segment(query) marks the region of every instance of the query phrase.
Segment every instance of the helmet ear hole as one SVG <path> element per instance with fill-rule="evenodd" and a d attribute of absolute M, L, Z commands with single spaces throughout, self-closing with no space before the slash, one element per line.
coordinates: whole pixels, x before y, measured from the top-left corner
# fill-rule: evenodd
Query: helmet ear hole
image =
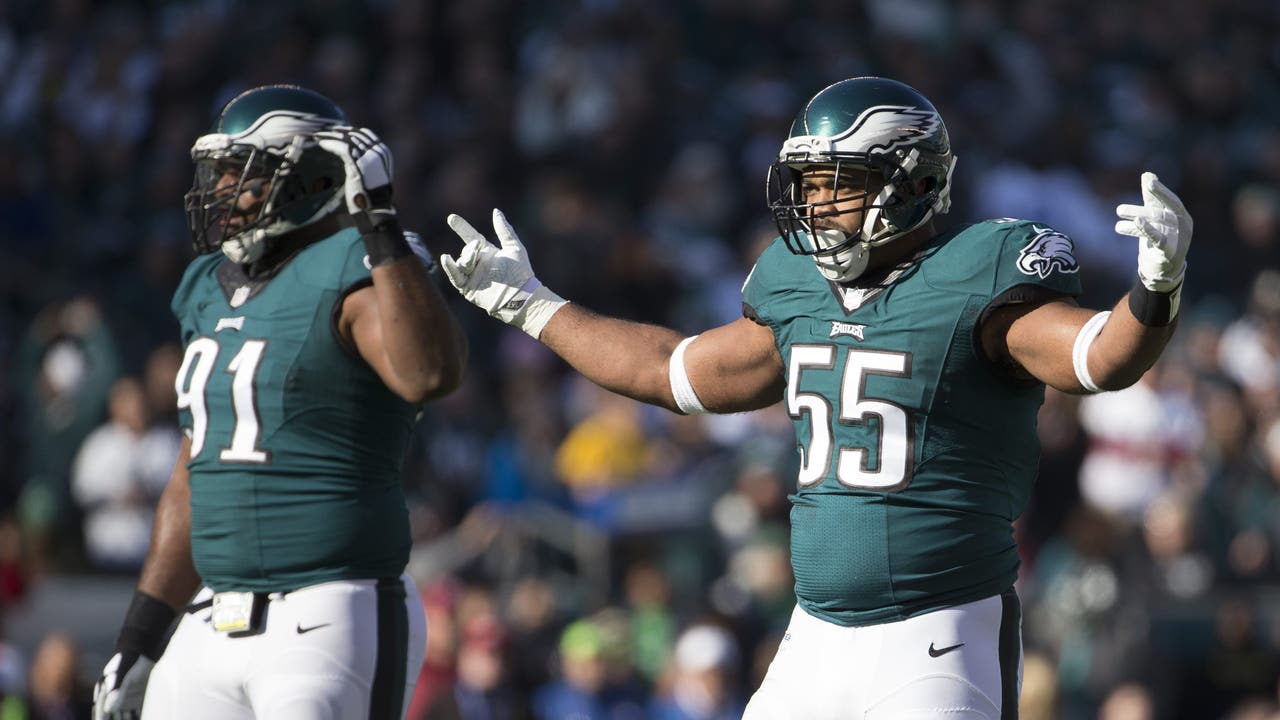
<path fill-rule="evenodd" d="M 282 205 L 288 204 L 296 201 L 305 196 L 305 190 L 292 178 L 286 178 L 281 181 L 282 186 L 278 198 L 278 202 Z"/>

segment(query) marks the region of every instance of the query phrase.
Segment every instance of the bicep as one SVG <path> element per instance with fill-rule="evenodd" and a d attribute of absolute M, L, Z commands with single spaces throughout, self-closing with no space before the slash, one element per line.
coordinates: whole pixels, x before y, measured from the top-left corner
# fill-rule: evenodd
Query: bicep
<path fill-rule="evenodd" d="M 1036 305 L 1011 305 L 1000 308 L 991 314 L 983 326 L 982 333 L 984 348 L 991 359 L 1016 367 L 1047 385 L 1066 392 L 1080 392 L 1082 388 L 1077 380 L 1072 360 L 1073 345 L 1081 328 L 1097 311 L 1079 307 L 1071 299 L 1051 301 Z"/>
<path fill-rule="evenodd" d="M 727 413 L 758 409 L 779 402 L 784 385 L 782 361 L 776 347 L 772 330 L 747 318 L 741 318 L 736 321 L 700 334 L 685 350 L 685 365 L 691 383 L 703 405 L 714 412 Z"/>
<path fill-rule="evenodd" d="M 336 327 L 340 342 L 351 349 L 375 371 L 385 384 L 391 387 L 394 377 L 388 356 L 384 350 L 384 344 L 381 319 L 375 291 L 371 284 L 348 293 L 342 301 L 341 310 Z"/>

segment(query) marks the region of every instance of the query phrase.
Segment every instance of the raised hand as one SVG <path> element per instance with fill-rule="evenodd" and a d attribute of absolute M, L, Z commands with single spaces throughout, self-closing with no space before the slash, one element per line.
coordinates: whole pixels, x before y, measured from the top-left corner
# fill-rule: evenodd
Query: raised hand
<path fill-rule="evenodd" d="M 533 272 L 524 246 L 502 212 L 496 208 L 493 212 L 493 225 L 499 245 L 495 246 L 462 217 L 452 213 L 447 219 L 448 225 L 466 244 L 457 259 L 449 255 L 440 256 L 440 266 L 451 283 L 466 299 L 505 323 L 515 325 L 537 339 L 551 316 L 567 302 L 542 285 Z"/>
<path fill-rule="evenodd" d="M 345 171 L 344 195 L 348 212 L 356 219 L 358 228 L 364 220 L 370 226 L 377 225 L 377 215 L 395 215 L 391 190 L 393 163 L 391 149 L 370 129 L 338 126 L 314 133 L 317 144 L 324 150 L 338 157 L 343 163 Z"/>
<path fill-rule="evenodd" d="M 1143 205 L 1122 204 L 1115 209 L 1119 219 L 1114 227 L 1117 233 L 1137 237 L 1141 241 L 1138 250 L 1138 275 L 1141 282 L 1148 290 L 1164 293 L 1172 292 L 1181 284 L 1185 268 L 1185 259 L 1193 233 L 1193 221 L 1180 199 L 1158 180 L 1153 172 L 1144 172 L 1141 178 Z"/>

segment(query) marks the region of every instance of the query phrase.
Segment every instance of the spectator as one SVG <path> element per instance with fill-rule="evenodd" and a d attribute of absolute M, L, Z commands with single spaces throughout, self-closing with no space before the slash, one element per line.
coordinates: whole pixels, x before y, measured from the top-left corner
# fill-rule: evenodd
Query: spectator
<path fill-rule="evenodd" d="M 668 674 L 664 681 L 665 688 L 650 706 L 649 717 L 659 720 L 733 720 L 741 717 L 746 705 L 738 688 L 737 676 L 740 654 L 735 640 L 724 628 L 708 624 L 696 624 L 685 630 L 677 641 Z"/>
<path fill-rule="evenodd" d="M 560 667 L 559 677 L 536 691 L 532 699 L 533 716 L 539 720 L 552 720 L 571 717 L 587 720 L 626 720 L 644 718 L 643 708 L 630 699 L 619 700 L 610 696 L 609 667 L 603 630 L 594 620 L 585 619 L 576 621 L 567 626 L 562 635 L 559 647 Z"/>
<path fill-rule="evenodd" d="M 645 682 L 654 683 L 671 653 L 675 632 L 676 620 L 671 604 L 669 581 L 661 568 L 651 562 L 642 560 L 631 564 L 626 570 L 623 584 L 626 597 L 629 628 L 628 647 L 632 648 L 632 663 Z"/>
<path fill-rule="evenodd" d="M 1197 441 L 1198 426 L 1195 417 L 1183 418 L 1174 413 L 1171 405 L 1156 387 L 1154 373 L 1148 373 L 1137 383 L 1123 390 L 1084 397 L 1080 402 L 1079 421 L 1089 437 L 1090 447 L 1080 468 L 1080 486 L 1083 499 L 1100 510 L 1131 526 L 1136 526 L 1149 504 L 1169 487 L 1171 470 L 1175 462 L 1185 457 Z"/>
<path fill-rule="evenodd" d="M 527 708 L 535 689 L 550 684 L 554 672 L 553 666 L 560 640 L 560 628 L 558 624 L 556 588 L 544 577 L 533 575 L 520 578 L 514 584 L 508 598 L 505 614 L 508 624 L 508 650 L 512 683 Z"/>
<path fill-rule="evenodd" d="M 90 715 L 92 697 L 90 686 L 80 677 L 78 672 L 79 648 L 71 636 L 62 632 L 56 632 L 44 637 L 32 661 L 29 680 L 28 717 L 32 720 L 87 720 Z"/>
<path fill-rule="evenodd" d="M 74 498 L 84 511 L 84 533 L 89 561 L 98 569 L 131 572 L 139 569 L 149 549 L 153 512 L 179 453 L 180 437 L 176 425 L 155 425 L 151 422 L 150 409 L 143 384 L 137 378 L 125 377 L 112 384 L 108 406 L 109 421 L 89 434 L 77 454 L 72 469 L 72 489 Z"/>
<path fill-rule="evenodd" d="M 1055 720 L 1058 716 L 1057 704 L 1058 694 L 1056 671 L 1052 659 L 1040 652 L 1028 651 L 1024 659 L 1022 689 L 1019 707 L 1019 719 L 1024 720 Z"/>
<path fill-rule="evenodd" d="M 53 532 L 65 529 L 79 537 L 79 528 L 63 528 L 70 514 L 70 467 L 78 446 L 104 416 L 109 386 L 119 372 L 115 342 L 97 304 L 86 296 L 55 304 L 46 307 L 32 324 L 19 352 L 18 385 L 23 391 L 23 426 L 27 437 L 18 514 L 31 544 L 32 570 L 43 573 L 51 549 L 60 554 L 79 548 L 50 547 Z"/>
<path fill-rule="evenodd" d="M 1154 720 L 1156 716 L 1154 705 L 1150 691 L 1141 685 L 1134 683 L 1126 683 L 1118 687 L 1111 692 L 1103 703 L 1098 716 L 1098 720 Z"/>
<path fill-rule="evenodd" d="M 496 616 L 476 617 L 463 627 L 457 660 L 458 676 L 454 696 L 460 717 L 469 720 L 511 720 L 516 717 L 516 699 L 513 695 L 506 672 L 505 631 Z"/>

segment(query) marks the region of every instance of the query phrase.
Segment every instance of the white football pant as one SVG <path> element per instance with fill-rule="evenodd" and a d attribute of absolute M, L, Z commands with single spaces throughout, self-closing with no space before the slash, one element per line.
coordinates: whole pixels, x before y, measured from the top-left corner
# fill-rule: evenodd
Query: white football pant
<path fill-rule="evenodd" d="M 797 606 L 778 650 L 761 685 L 748 704 L 743 720 L 1015 720 L 1022 673 L 1021 614 L 1017 596 L 1011 591 L 1004 594 L 890 623 L 860 627 L 843 627 L 812 616 Z"/>
<path fill-rule="evenodd" d="M 265 609 L 260 633 L 236 637 L 213 630 L 209 607 L 185 614 L 150 677 L 142 714 L 144 720 L 402 720 L 425 657 L 427 627 L 423 606 L 411 579 L 401 578 L 328 582 L 285 593 L 272 593 Z M 207 587 L 195 597 L 196 606 L 213 595 Z"/>

